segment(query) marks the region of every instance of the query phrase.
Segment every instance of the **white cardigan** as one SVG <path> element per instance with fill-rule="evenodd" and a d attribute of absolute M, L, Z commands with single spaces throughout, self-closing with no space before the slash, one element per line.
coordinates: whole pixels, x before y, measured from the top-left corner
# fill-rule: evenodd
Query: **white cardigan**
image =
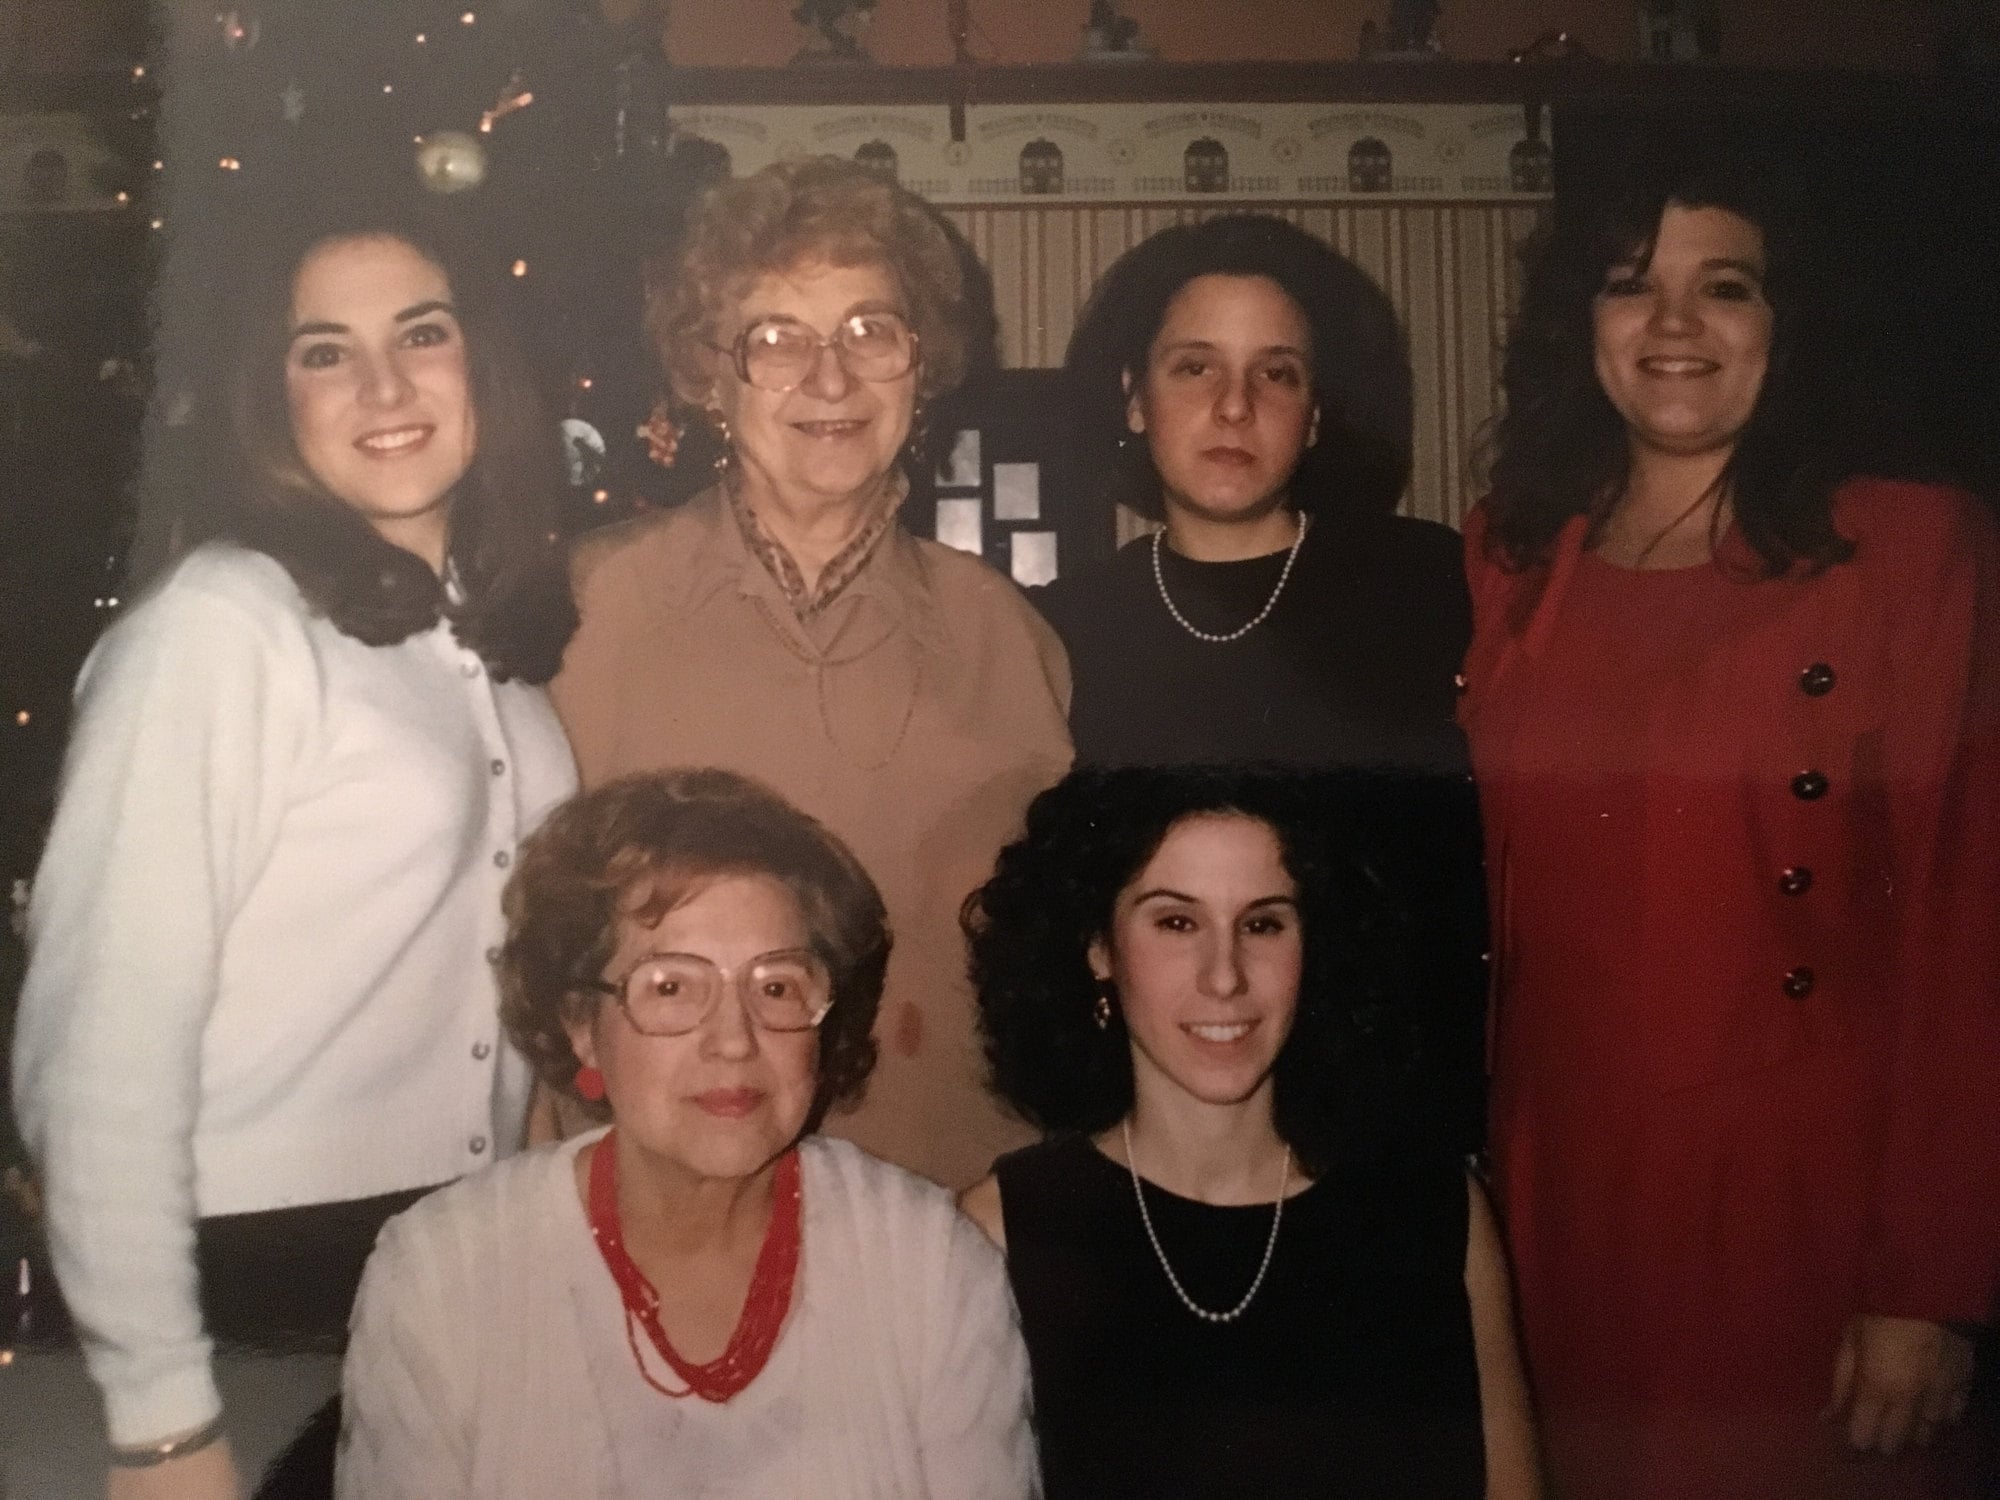
<path fill-rule="evenodd" d="M 770 1361 L 746 1389 L 724 1404 L 661 1395 L 642 1380 L 626 1337 L 623 1303 L 589 1231 L 574 1179 L 575 1154 L 599 1132 L 520 1156 L 430 1197 L 386 1226 L 363 1282 L 345 1371 L 339 1500 L 633 1500 L 1017 1500 L 1040 1492 L 1029 1414 L 1028 1369 L 1001 1256 L 941 1189 L 846 1142 L 814 1137 L 802 1145 L 802 1259 L 792 1307 Z"/>
<path fill-rule="evenodd" d="M 369 648 L 312 614 L 282 566 L 263 554 L 215 544 L 196 551 L 104 637 L 85 666 L 58 809 L 30 907 L 30 961 L 14 1048 L 15 1091 L 24 1134 L 45 1178 L 55 1266 L 104 1396 L 114 1442 L 147 1441 L 198 1425 L 219 1410 L 198 1306 L 192 1244 L 196 1217 L 359 1198 L 452 1179 L 514 1147 L 524 1118 L 528 1071 L 501 1037 L 489 953 L 504 933 L 498 898 L 519 838 L 575 785 L 569 750 L 541 689 L 495 682 L 443 623 L 393 646 Z"/>

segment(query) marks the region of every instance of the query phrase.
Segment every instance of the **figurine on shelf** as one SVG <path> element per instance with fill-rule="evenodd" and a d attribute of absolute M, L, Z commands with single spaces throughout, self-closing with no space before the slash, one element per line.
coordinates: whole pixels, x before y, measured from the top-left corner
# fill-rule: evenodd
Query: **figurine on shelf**
<path fill-rule="evenodd" d="M 1561 29 L 1550 29 L 1541 33 L 1528 46 L 1514 50 L 1509 55 L 1510 62 L 1519 63 L 1569 62 L 1574 61 L 1593 62 L 1597 60 L 1594 54 L 1575 39 L 1571 32 Z"/>
<path fill-rule="evenodd" d="M 1714 0 L 1640 0 L 1640 55 L 1645 60 L 1678 62 L 1715 59 L 1719 51 L 1719 7 Z"/>
<path fill-rule="evenodd" d="M 1084 28 L 1084 41 L 1078 60 L 1089 62 L 1120 62 L 1149 60 L 1154 54 L 1152 47 L 1139 38 L 1139 22 L 1120 13 L 1115 0 L 1091 0 L 1088 20 Z"/>
<path fill-rule="evenodd" d="M 865 63 L 873 61 L 861 41 L 873 17 L 876 0 L 800 0 L 792 15 L 793 20 L 814 34 L 792 60 L 794 64 Z"/>
<path fill-rule="evenodd" d="M 1386 45 L 1379 55 L 1392 58 L 1425 59 L 1442 57 L 1443 50 L 1436 33 L 1442 10 L 1441 0 L 1391 0 Z"/>

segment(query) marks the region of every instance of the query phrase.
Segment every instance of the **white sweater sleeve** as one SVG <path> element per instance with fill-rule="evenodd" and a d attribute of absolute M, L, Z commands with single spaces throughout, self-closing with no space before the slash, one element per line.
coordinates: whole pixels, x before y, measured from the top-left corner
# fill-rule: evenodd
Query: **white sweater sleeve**
<path fill-rule="evenodd" d="M 112 1442 L 143 1443 L 200 1425 L 220 1410 L 199 1309 L 195 1263 L 193 1138 L 200 1102 L 201 1042 L 232 917 L 275 843 L 294 767 L 313 734 L 318 703 L 314 661 L 301 614 L 252 571 L 268 560 L 198 555 L 102 640 L 79 681 L 78 710 L 49 844 L 36 879 L 30 913 L 30 968 L 19 1005 L 13 1079 L 23 1133 L 44 1177 L 54 1266 L 105 1401 Z"/>
<path fill-rule="evenodd" d="M 920 1438 L 927 1493 L 935 1500 L 1019 1500 L 1040 1495 L 1039 1463 L 1031 1423 L 1028 1360 L 1002 1258 L 972 1221 L 951 1210 L 945 1252 L 934 1260 L 937 1283 L 922 1303 L 929 1316 L 920 1404 Z"/>

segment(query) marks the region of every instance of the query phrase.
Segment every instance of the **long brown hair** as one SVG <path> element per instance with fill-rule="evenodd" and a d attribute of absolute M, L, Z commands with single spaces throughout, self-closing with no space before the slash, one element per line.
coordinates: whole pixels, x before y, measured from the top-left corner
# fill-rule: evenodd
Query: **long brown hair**
<path fill-rule="evenodd" d="M 1859 414 L 1841 402 L 1814 355 L 1799 348 L 1814 314 L 1802 304 L 1793 211 L 1769 165 L 1698 137 L 1670 136 L 1646 143 L 1613 191 L 1562 215 L 1531 247 L 1521 310 L 1507 345 L 1503 373 L 1506 407 L 1487 440 L 1489 480 L 1487 550 L 1510 568 L 1527 568 L 1546 561 L 1563 526 L 1575 515 L 1600 523 L 1623 495 L 1631 459 L 1625 426 L 1597 381 L 1592 306 L 1610 267 L 1633 256 L 1647 263 L 1666 206 L 1725 209 L 1757 227 L 1765 239 L 1766 292 L 1775 314 L 1769 373 L 1723 475 L 1736 523 L 1770 576 L 1800 565 L 1814 570 L 1848 560 L 1853 549 L 1832 524 L 1832 496 L 1840 481 L 1866 466 L 1851 454 Z"/>
<path fill-rule="evenodd" d="M 228 395 L 232 474 L 182 517 L 183 547 L 220 537 L 268 553 L 286 568 L 311 606 L 344 632 L 369 645 L 391 645 L 447 617 L 460 641 L 480 654 L 497 678 L 542 683 L 554 675 L 576 622 L 558 526 L 558 508 L 565 482 L 559 442 L 501 306 L 502 278 L 431 209 L 392 192 L 321 200 L 284 220 L 272 243 L 255 246 L 232 364 Z M 304 462 L 295 441 L 282 377 L 297 270 L 314 250 L 333 241 L 377 237 L 396 238 L 419 252 L 446 276 L 464 335 L 478 445 L 452 497 L 447 549 L 453 592 L 421 559 L 380 537 L 361 515 L 329 493 Z"/>

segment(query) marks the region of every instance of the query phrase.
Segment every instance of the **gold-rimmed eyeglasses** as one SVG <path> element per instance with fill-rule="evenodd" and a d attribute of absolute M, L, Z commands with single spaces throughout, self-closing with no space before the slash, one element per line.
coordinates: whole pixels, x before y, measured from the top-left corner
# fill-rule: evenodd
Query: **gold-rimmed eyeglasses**
<path fill-rule="evenodd" d="M 754 322 L 729 346 L 709 345 L 732 358 L 740 379 L 756 388 L 777 394 L 793 390 L 809 378 L 827 348 L 833 349 L 843 368 L 854 378 L 873 383 L 893 381 L 908 373 L 918 361 L 918 336 L 901 314 L 885 310 L 854 313 L 843 319 L 830 336 L 823 337 L 795 318 L 771 317 Z"/>
<path fill-rule="evenodd" d="M 635 1029 L 649 1036 L 677 1036 L 696 1031 L 714 1011 L 724 991 L 732 985 L 747 1014 L 759 1028 L 774 1032 L 798 1032 L 816 1029 L 832 1005 L 831 978 L 825 963 L 810 949 L 786 949 L 763 954 L 734 969 L 724 969 L 701 955 L 673 952 L 651 954 L 639 960 L 619 981 L 589 980 L 586 987 L 615 998 Z"/>

